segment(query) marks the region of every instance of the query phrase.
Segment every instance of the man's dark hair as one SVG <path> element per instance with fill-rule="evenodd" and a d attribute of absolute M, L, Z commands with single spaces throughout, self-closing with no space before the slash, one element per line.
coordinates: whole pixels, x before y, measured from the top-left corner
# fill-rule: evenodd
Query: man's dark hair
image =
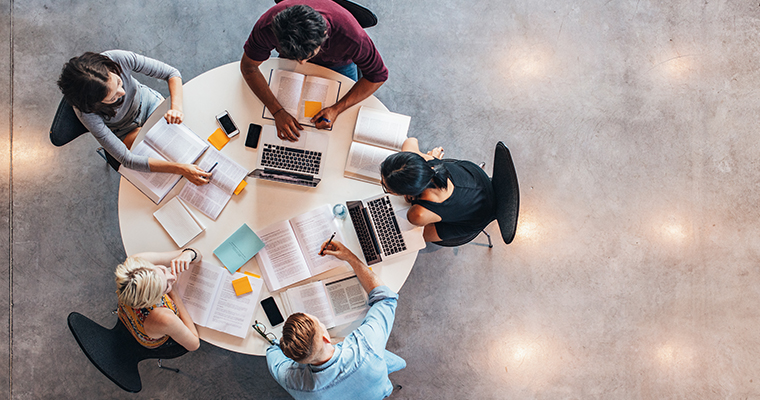
<path fill-rule="evenodd" d="M 314 53 L 324 42 L 327 38 L 327 24 L 322 15 L 309 6 L 303 5 L 296 5 L 287 8 L 278 13 L 274 18 L 272 24 L 272 28 L 277 39 L 279 45 L 277 49 L 281 57 L 289 59 L 299 60 L 305 60 L 311 57 Z"/>

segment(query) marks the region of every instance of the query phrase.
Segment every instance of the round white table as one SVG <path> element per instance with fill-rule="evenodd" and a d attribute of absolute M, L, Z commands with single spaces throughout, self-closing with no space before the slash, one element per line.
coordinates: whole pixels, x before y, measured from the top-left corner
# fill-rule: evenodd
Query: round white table
<path fill-rule="evenodd" d="M 351 200 L 360 200 L 381 193 L 381 187 L 343 177 L 343 172 L 359 107 L 366 106 L 384 110 L 388 110 L 376 97 L 371 97 L 341 114 L 336 120 L 331 131 L 327 131 L 330 137 L 322 181 L 315 189 L 261 180 L 250 177 L 246 178 L 248 185 L 239 195 L 234 195 L 215 222 L 196 210 L 192 210 L 207 229 L 187 245 L 202 250 L 204 260 L 222 265 L 213 253 L 214 249 L 245 223 L 255 231 L 306 212 L 325 204 L 333 205 Z M 241 131 L 221 151 L 250 171 L 254 170 L 257 150 L 244 146 L 249 123 L 273 125 L 274 121 L 262 119 L 263 104 L 248 87 L 240 72 L 238 61 L 215 68 L 184 84 L 184 104 L 185 124 L 205 141 L 218 127 L 215 116 L 227 109 Z M 159 207 L 122 177 L 119 193 L 119 222 L 125 250 L 128 255 L 148 251 L 165 251 L 177 248 L 170 236 L 152 215 Z M 242 339 L 197 325 L 201 338 L 205 341 L 228 350 L 253 355 L 264 355 L 268 343 L 251 328 L 246 338 Z M 282 69 L 341 81 L 340 98 L 354 85 L 352 80 L 329 69 L 308 63 L 302 65 L 290 60 L 271 58 L 259 67 L 266 77 L 271 69 Z M 393 290 L 398 292 L 412 270 L 417 251 L 374 266 L 373 271 Z M 348 247 L 361 258 L 361 251 L 349 217 L 342 222 L 342 232 Z M 164 102 L 149 119 L 135 143 L 143 139 L 144 133 L 168 110 L 169 102 Z M 280 337 L 282 324 L 273 330 L 259 304 L 252 320 L 266 324 L 268 330 Z M 356 323 L 330 330 L 334 337 L 343 337 L 359 325 Z M 260 274 L 255 258 L 247 262 L 240 270 Z M 161 204 L 177 194 L 187 181 L 183 178 Z M 339 268 L 315 277 L 311 281 L 347 271 Z M 405 203 L 396 196 L 392 196 L 396 207 L 403 207 Z M 271 295 L 264 284 L 260 300 Z M 279 295 L 274 295 L 279 307 L 283 310 Z M 304 127 L 308 131 L 316 128 Z"/>

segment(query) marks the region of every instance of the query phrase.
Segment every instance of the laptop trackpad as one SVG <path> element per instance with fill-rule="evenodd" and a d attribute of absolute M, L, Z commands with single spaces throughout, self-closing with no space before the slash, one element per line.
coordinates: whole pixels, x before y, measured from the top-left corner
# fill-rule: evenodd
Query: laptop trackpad
<path fill-rule="evenodd" d="M 401 209 L 396 209 L 395 212 L 396 218 L 399 225 L 399 229 L 403 232 L 412 230 L 417 227 L 410 223 L 407 218 L 407 213 L 410 207 L 406 207 Z"/>

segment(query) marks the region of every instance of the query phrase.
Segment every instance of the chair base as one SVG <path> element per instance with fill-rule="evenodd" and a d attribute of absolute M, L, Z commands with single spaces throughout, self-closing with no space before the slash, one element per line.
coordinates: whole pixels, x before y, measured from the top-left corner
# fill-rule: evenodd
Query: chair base
<path fill-rule="evenodd" d="M 162 359 L 159 359 L 157 360 L 158 368 L 163 369 L 174 371 L 175 373 L 179 373 L 181 371 L 177 368 L 175 368 L 164 366 L 162 364 Z"/>

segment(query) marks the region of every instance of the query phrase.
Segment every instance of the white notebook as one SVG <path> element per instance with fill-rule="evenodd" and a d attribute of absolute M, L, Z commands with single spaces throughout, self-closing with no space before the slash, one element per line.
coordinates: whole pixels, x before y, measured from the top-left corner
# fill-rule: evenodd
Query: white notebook
<path fill-rule="evenodd" d="M 177 245 L 179 247 L 183 247 L 205 230 L 205 226 L 201 223 L 190 209 L 178 197 L 174 197 L 153 214 Z"/>

